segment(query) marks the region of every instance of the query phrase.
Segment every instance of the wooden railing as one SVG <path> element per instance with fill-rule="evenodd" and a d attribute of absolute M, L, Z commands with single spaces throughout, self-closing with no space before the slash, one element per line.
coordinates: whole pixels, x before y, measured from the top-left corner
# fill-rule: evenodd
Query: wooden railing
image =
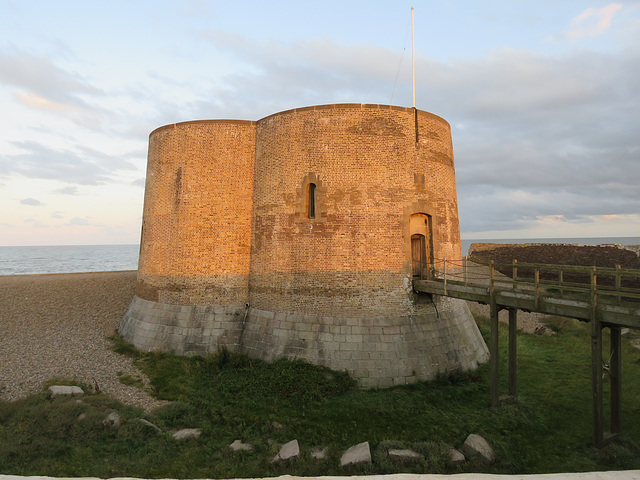
<path fill-rule="evenodd" d="M 508 264 L 500 264 L 492 261 L 485 265 L 469 262 L 466 257 L 461 260 L 436 259 L 430 277 L 424 280 L 434 280 L 442 283 L 444 287 L 444 296 L 448 294 L 449 286 L 453 284 L 467 286 L 486 287 L 488 292 L 498 289 L 528 292 L 535 295 L 535 307 L 539 306 L 541 297 L 582 300 L 588 300 L 594 297 L 599 301 L 609 304 L 616 304 L 624 302 L 640 303 L 640 270 L 632 269 L 598 267 L 520 263 L 515 260 Z"/>

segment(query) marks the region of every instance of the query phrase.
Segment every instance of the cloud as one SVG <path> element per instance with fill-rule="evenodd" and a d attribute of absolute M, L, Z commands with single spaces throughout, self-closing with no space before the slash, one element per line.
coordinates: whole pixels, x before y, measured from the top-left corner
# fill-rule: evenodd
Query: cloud
<path fill-rule="evenodd" d="M 572 20 L 568 30 L 563 34 L 568 38 L 578 38 L 588 36 L 597 36 L 607 31 L 610 27 L 614 16 L 622 7 L 622 3 L 613 3 L 599 9 L 593 8 L 588 8 Z"/>
<path fill-rule="evenodd" d="M 89 221 L 86 218 L 74 217 L 70 219 L 70 221 L 65 225 L 68 226 L 85 226 L 89 225 Z"/>
<path fill-rule="evenodd" d="M 44 204 L 38 200 L 34 198 L 26 198 L 21 200 L 20 199 L 20 203 L 24 205 L 35 206 L 43 206 Z"/>
<path fill-rule="evenodd" d="M 146 184 L 146 179 L 144 178 L 139 178 L 131 182 L 131 185 L 138 187 L 142 187 L 144 188 Z"/>
<path fill-rule="evenodd" d="M 80 99 L 79 95 L 101 95 L 100 90 L 94 87 L 77 73 L 69 72 L 57 66 L 47 57 L 34 55 L 15 49 L 2 48 L 0 52 L 0 84 L 10 85 L 18 89 L 24 99 L 40 99 L 46 109 L 48 104 L 61 104 L 69 106 L 84 107 L 86 103 Z M 31 105 L 37 107 L 38 101 Z"/>
<path fill-rule="evenodd" d="M 460 58 L 441 63 L 421 56 L 416 59 L 418 107 L 442 116 L 453 125 L 465 125 L 453 130 L 460 216 L 463 232 L 476 232 L 532 228 L 548 215 L 564 215 L 565 222 L 588 222 L 593 216 L 634 214 L 640 211 L 640 139 L 637 134 L 640 129 L 640 49 L 632 44 L 615 52 L 606 53 L 584 50 L 549 56 L 513 49 L 496 50 L 481 58 Z M 223 116 L 233 113 L 233 118 L 256 119 L 289 108 L 320 103 L 356 102 L 388 104 L 397 66 L 397 56 L 385 49 L 362 45 L 338 45 L 329 40 L 306 41 L 291 45 L 252 41 L 216 32 L 207 32 L 206 38 L 241 64 L 238 72 L 223 79 L 208 94 L 206 100 L 188 105 L 191 110 L 206 115 L 213 111 Z M 410 79 L 401 80 L 395 94 L 399 104 L 411 104 Z M 617 9 L 614 5 L 588 15 L 599 15 L 606 28 Z"/>
<path fill-rule="evenodd" d="M 86 185 L 97 185 L 114 182 L 117 172 L 125 170 L 135 170 L 135 166 L 125 158 L 129 155 L 119 156 L 114 156 L 103 153 L 82 145 L 75 145 L 74 150 L 56 149 L 32 140 L 10 142 L 15 146 L 21 149 L 23 153 L 7 155 L 0 155 L 0 174 L 15 174 L 30 178 L 60 180 L 65 182 Z M 59 190 L 58 193 L 75 194 L 73 187 L 66 187 Z"/>
<path fill-rule="evenodd" d="M 64 215 L 63 217 L 62 212 L 57 211 L 53 211 L 51 215 L 51 218 L 60 219 L 64 218 Z"/>
<path fill-rule="evenodd" d="M 54 193 L 62 194 L 67 195 L 78 195 L 78 187 L 76 186 L 67 186 L 54 190 Z"/>

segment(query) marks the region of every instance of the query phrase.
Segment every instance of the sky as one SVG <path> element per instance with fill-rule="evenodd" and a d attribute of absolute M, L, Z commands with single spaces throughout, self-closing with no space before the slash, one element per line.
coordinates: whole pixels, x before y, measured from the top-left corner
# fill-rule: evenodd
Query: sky
<path fill-rule="evenodd" d="M 555 0 L 325 0 L 321 1 L 121 0 L 0 0 L 0 245 L 129 244 L 139 243 L 149 133 L 159 126 L 189 120 L 225 118 L 255 120 L 288 109 L 320 104 L 364 103 L 412 106 L 411 67 L 411 6 L 415 13 L 416 108 L 440 115 L 452 125 L 460 224 L 463 239 L 486 239 L 640 236 L 640 0 L 601 1 Z"/>

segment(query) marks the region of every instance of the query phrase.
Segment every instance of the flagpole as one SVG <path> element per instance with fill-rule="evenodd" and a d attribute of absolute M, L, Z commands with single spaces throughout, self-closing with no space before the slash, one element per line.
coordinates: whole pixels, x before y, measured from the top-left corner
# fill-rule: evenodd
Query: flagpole
<path fill-rule="evenodd" d="M 414 7 L 411 7 L 411 12 L 412 34 L 412 69 L 413 103 L 413 108 L 417 107 L 416 106 L 415 87 L 415 52 L 414 29 Z"/>

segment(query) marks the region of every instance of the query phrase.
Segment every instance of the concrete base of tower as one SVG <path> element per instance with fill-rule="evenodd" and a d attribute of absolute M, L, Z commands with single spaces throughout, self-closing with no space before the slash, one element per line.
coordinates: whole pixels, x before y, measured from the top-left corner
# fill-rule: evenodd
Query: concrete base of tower
<path fill-rule="evenodd" d="M 142 350 L 170 350 L 183 355 L 195 354 L 204 355 L 225 346 L 232 351 L 267 360 L 274 360 L 278 358 L 301 359 L 337 370 L 347 370 L 364 388 L 385 387 L 433 379 L 438 375 L 474 369 L 489 358 L 488 350 L 466 303 L 456 299 L 442 298 L 437 303 L 437 308 L 423 309 L 421 315 L 398 317 L 335 317 L 279 313 L 250 308 L 187 306 L 163 304 L 135 297 L 119 328 L 122 337 Z"/>
<path fill-rule="evenodd" d="M 241 350 L 249 355 L 267 360 L 280 358 L 301 359 L 337 370 L 347 370 L 364 388 L 385 387 L 433 379 L 438 375 L 475 369 L 481 363 L 488 361 L 489 352 L 466 303 L 460 300 L 444 298 L 437 301 L 437 308 L 418 316 L 353 318 L 287 314 L 250 309 L 241 338 Z"/>
<path fill-rule="evenodd" d="M 231 351 L 238 351 L 242 322 L 246 309 L 222 306 L 209 306 L 177 305 L 145 300 L 135 296 L 118 329 L 124 340 L 131 343 L 137 348 L 144 351 L 160 350 L 173 352 L 180 355 L 205 355 L 216 351 L 224 345 Z"/>

